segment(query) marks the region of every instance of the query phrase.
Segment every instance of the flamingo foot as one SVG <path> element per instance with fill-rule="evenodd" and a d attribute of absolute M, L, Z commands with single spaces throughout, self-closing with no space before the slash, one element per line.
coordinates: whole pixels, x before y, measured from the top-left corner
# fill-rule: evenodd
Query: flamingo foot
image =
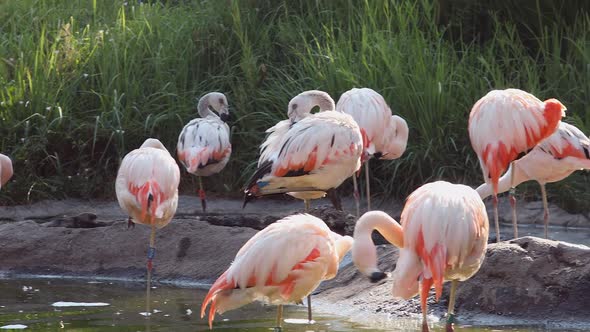
<path fill-rule="evenodd" d="M 423 321 L 422 326 L 422 332 L 429 332 L 429 330 L 428 323 L 425 321 Z"/>
<path fill-rule="evenodd" d="M 135 223 L 133 222 L 131 217 L 128 217 L 127 224 L 127 229 L 132 228 L 134 229 L 135 225 Z"/>
<path fill-rule="evenodd" d="M 206 206 L 207 208 L 205 192 L 203 189 L 199 189 L 199 191 L 198 193 L 201 201 L 202 211 L 205 212 L 206 212 Z"/>
<path fill-rule="evenodd" d="M 446 331 L 449 332 L 454 332 L 454 314 L 450 314 L 448 317 L 446 324 Z"/>

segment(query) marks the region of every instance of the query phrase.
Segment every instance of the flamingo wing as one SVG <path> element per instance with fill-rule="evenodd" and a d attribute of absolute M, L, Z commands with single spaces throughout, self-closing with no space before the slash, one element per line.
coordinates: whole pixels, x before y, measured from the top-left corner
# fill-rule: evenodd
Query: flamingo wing
<path fill-rule="evenodd" d="M 246 194 L 265 194 L 294 191 L 309 191 L 315 188 L 323 190 L 338 186 L 345 179 L 351 176 L 360 166 L 360 158 L 363 151 L 363 142 L 359 127 L 349 115 L 338 112 L 324 112 L 309 116 L 294 124 L 281 139 L 276 157 L 262 163 L 249 181 L 246 190 Z M 311 175 L 316 175 L 316 177 L 309 177 L 309 182 L 302 179 Z M 319 176 L 325 173 L 329 177 L 323 178 Z M 291 183 L 293 181 L 299 182 L 297 184 Z"/>
<path fill-rule="evenodd" d="M 284 120 L 280 121 L 272 127 L 266 130 L 266 133 L 269 133 L 267 137 L 260 147 L 261 154 L 258 163 L 258 167 L 259 167 L 266 162 L 274 160 L 277 156 L 280 149 L 280 145 L 282 137 L 288 132 L 293 123 L 291 120 Z"/>
<path fill-rule="evenodd" d="M 333 237 L 329 229 L 322 220 L 310 215 L 302 214 L 287 217 L 270 225 L 250 239 L 238 252 L 233 263 L 219 278 L 212 286 L 203 302 L 201 310 L 201 317 L 205 315 L 206 308 L 210 302 L 209 321 L 210 327 L 216 311 L 221 313 L 261 298 L 265 298 L 270 301 L 282 303 L 291 300 L 299 300 L 310 293 L 324 277 L 331 263 L 337 265 L 338 258 Z"/>
<path fill-rule="evenodd" d="M 549 137 L 538 144 L 534 149 L 539 149 L 546 153 L 551 154 L 554 158 L 561 159 L 568 157 L 573 157 L 583 159 L 590 159 L 589 149 L 590 147 L 590 140 L 583 132 L 573 125 L 561 122 L 557 131 Z"/>
<path fill-rule="evenodd" d="M 221 163 L 225 166 L 231 154 L 231 148 L 229 128 L 224 122 L 215 117 L 193 119 L 182 130 L 178 140 L 177 151 L 178 158 L 185 166 L 188 172 L 198 175 L 210 175 L 208 174 L 200 174 L 201 170 L 208 166 Z"/>
<path fill-rule="evenodd" d="M 124 157 L 118 172 L 116 182 L 116 192 L 120 206 L 137 221 L 143 223 L 150 223 L 151 218 L 166 218 L 168 222 L 176 210 L 177 198 L 177 190 L 180 179 L 180 174 L 177 164 L 166 150 L 150 147 L 142 147 L 131 152 Z"/>

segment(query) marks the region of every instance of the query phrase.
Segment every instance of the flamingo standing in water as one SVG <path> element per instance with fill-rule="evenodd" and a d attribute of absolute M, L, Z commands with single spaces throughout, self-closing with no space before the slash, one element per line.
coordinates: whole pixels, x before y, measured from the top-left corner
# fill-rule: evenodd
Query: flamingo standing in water
<path fill-rule="evenodd" d="M 251 238 L 238 252 L 232 264 L 215 282 L 211 287 L 203 302 L 201 310 L 202 319 L 210 302 L 208 321 L 211 329 L 215 314 L 238 308 L 253 301 L 262 300 L 278 305 L 277 327 L 280 331 L 282 323 L 282 304 L 300 303 L 302 299 L 316 289 L 322 281 L 334 278 L 338 270 L 339 263 L 351 247 L 353 241 L 350 236 L 341 236 L 331 231 L 321 219 L 307 214 L 289 216 L 270 225 Z"/>
<path fill-rule="evenodd" d="M 558 130 L 534 147 L 528 154 L 514 162 L 506 173 L 498 181 L 498 194 L 510 190 L 511 185 L 516 186 L 528 180 L 534 180 L 540 183 L 544 210 L 544 224 L 545 238 L 548 238 L 548 226 L 549 214 L 545 184 L 562 180 L 578 169 L 590 169 L 590 140 L 584 133 L 574 126 L 561 121 Z M 483 199 L 493 194 L 492 185 L 485 183 L 476 189 Z M 512 181 L 509 174 L 513 174 Z"/>
<path fill-rule="evenodd" d="M 199 184 L 199 195 L 201 202 L 203 212 L 206 212 L 206 199 L 202 181 L 202 176 L 209 176 L 220 172 L 226 165 L 229 160 L 231 154 L 230 131 L 229 126 L 225 123 L 229 118 L 228 102 L 224 94 L 217 92 L 211 92 L 200 98 L 197 107 L 201 118 L 197 118 L 192 120 L 184 127 L 179 136 L 177 147 L 177 154 L 179 159 L 189 173 L 198 176 Z M 211 109 L 218 113 L 218 117 Z"/>
<path fill-rule="evenodd" d="M 405 151 L 407 143 L 409 130 L 406 121 L 402 118 L 398 116 L 392 116 L 392 111 L 382 96 L 375 91 L 369 88 L 354 88 L 342 94 L 336 106 L 336 110 L 349 114 L 355 119 L 365 136 L 367 151 L 370 158 L 391 160 L 399 158 Z M 369 158 L 364 163 L 365 171 L 366 192 L 367 200 L 367 209 L 371 211 L 370 195 L 369 172 Z M 353 176 L 353 183 L 355 190 L 355 197 L 357 213 L 357 218 L 360 214 L 359 197 L 357 188 L 356 177 Z"/>
<path fill-rule="evenodd" d="M 178 187 L 180 179 L 180 172 L 177 164 L 163 144 L 157 139 L 149 138 L 139 148 L 128 153 L 123 159 L 116 178 L 116 194 L 120 206 L 129 216 L 129 224 L 136 223 L 147 225 L 151 227 L 151 233 L 147 256 L 148 258 L 147 264 L 146 313 L 150 315 L 150 296 L 152 261 L 155 255 L 155 238 L 156 228 L 162 228 L 170 222 L 176 211 L 178 200 Z"/>
<path fill-rule="evenodd" d="M 519 155 L 528 151 L 541 141 L 555 132 L 559 125 L 561 119 L 565 114 L 566 107 L 555 99 L 550 99 L 543 102 L 531 94 L 518 89 L 508 89 L 504 90 L 493 90 L 477 101 L 471 110 L 468 127 L 471 144 L 478 157 L 485 181 L 492 186 L 494 213 L 494 219 L 498 243 L 500 239 L 497 205 L 498 184 L 500 176 Z M 515 212 L 513 218 L 514 236 L 518 237 Z M 511 204 L 515 205 L 515 199 L 511 194 Z M 515 177 L 511 175 L 511 183 Z M 514 189 L 514 183 L 509 186 Z M 512 166 L 512 172 L 516 169 Z"/>
<path fill-rule="evenodd" d="M 10 179 L 13 175 L 13 168 L 11 159 L 7 156 L 3 154 L 0 154 L 0 188 L 6 184 Z"/>
<path fill-rule="evenodd" d="M 352 251 L 353 261 L 358 270 L 375 282 L 385 278 L 386 274 L 377 268 L 377 253 L 371 237 L 373 230 L 377 230 L 391 243 L 400 248 L 399 258 L 393 273 L 393 296 L 408 299 L 420 293 L 423 320 L 422 329 L 428 332 L 427 317 L 427 299 L 430 288 L 434 285 L 437 302 L 441 295 L 444 281 L 452 281 L 449 304 L 447 324 L 447 331 L 453 331 L 455 294 L 458 281 L 467 280 L 478 271 L 485 257 L 489 227 L 486 209 L 478 193 L 468 186 L 439 181 L 423 185 L 410 195 L 401 214 L 401 225 L 383 211 L 373 211 L 365 213 L 357 222 L 354 232 L 354 242 Z"/>

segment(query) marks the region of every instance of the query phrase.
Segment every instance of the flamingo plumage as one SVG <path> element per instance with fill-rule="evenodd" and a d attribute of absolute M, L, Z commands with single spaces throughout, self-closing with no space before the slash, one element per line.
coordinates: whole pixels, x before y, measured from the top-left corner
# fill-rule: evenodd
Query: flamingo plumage
<path fill-rule="evenodd" d="M 365 143 L 369 158 L 364 162 L 367 203 L 367 209 L 371 210 L 370 196 L 369 171 L 369 162 L 370 158 L 391 160 L 399 158 L 405 150 L 408 138 L 408 127 L 406 122 L 400 116 L 392 116 L 392 111 L 383 97 L 375 91 L 369 88 L 354 88 L 341 95 L 336 106 L 336 110 L 351 115 L 358 124 L 364 134 Z M 357 205 L 357 217 L 359 216 L 360 210 L 356 179 L 354 176 L 355 198 Z"/>
<path fill-rule="evenodd" d="M 202 177 L 219 173 L 226 165 L 230 158 L 232 149 L 230 138 L 230 130 L 226 122 L 229 118 L 229 106 L 225 95 L 219 92 L 210 92 L 200 98 L 197 106 L 200 117 L 192 120 L 183 128 L 178 138 L 177 151 L 178 158 L 185 167 L 188 172 L 197 176 L 199 181 L 199 195 L 201 202 L 203 212 L 206 212 L 206 199 L 205 192 L 203 188 Z M 216 111 L 219 115 L 215 114 Z"/>
<path fill-rule="evenodd" d="M 0 188 L 4 186 L 10 179 L 13 175 L 13 168 L 11 159 L 7 156 L 3 154 L 0 154 Z"/>
<path fill-rule="evenodd" d="M 485 182 L 491 185 L 493 193 L 494 217 L 497 241 L 500 241 L 497 205 L 498 184 L 500 176 L 519 155 L 530 150 L 542 140 L 553 134 L 559 125 L 561 118 L 565 116 L 565 106 L 556 99 L 549 99 L 543 102 L 530 93 L 517 89 L 508 89 L 504 90 L 492 90 L 476 102 L 471 111 L 469 119 L 468 129 L 472 147 L 478 156 Z M 513 213 L 513 222 L 515 237 L 517 237 L 516 217 Z M 512 196 L 511 203 L 515 202 Z"/>
<path fill-rule="evenodd" d="M 447 330 L 453 330 L 453 324 L 455 293 L 458 281 L 467 280 L 478 271 L 485 257 L 489 228 L 488 218 L 485 207 L 478 193 L 468 186 L 440 181 L 423 185 L 412 193 L 408 198 L 401 215 L 401 225 L 383 211 L 373 211 L 365 213 L 357 222 L 354 232 L 354 242 L 352 251 L 353 261 L 358 270 L 375 282 L 385 278 L 386 274 L 378 269 L 376 249 L 371 238 L 372 230 L 377 230 L 389 242 L 400 248 L 399 258 L 393 273 L 393 296 L 408 299 L 420 293 L 423 321 L 423 330 L 428 330 L 427 319 L 427 299 L 430 288 L 434 285 L 437 302 L 442 293 L 443 281 L 452 281 L 447 324 Z"/>
<path fill-rule="evenodd" d="M 545 184 L 560 181 L 577 170 L 590 169 L 590 139 L 575 126 L 561 121 L 558 128 L 552 135 L 535 146 L 528 154 L 514 162 L 510 167 L 509 171 L 500 178 L 498 184 L 498 194 L 510 190 L 511 185 L 516 186 L 526 181 L 535 180 L 540 184 L 544 209 L 544 227 L 545 235 L 547 239 L 549 215 Z M 483 200 L 493 194 L 492 185 L 484 183 L 476 189 Z M 509 175 L 513 174 L 512 183 Z"/>
<path fill-rule="evenodd" d="M 162 228 L 170 222 L 176 211 L 178 202 L 178 187 L 180 179 L 180 172 L 177 164 L 163 144 L 157 139 L 149 138 L 139 148 L 128 153 L 123 159 L 117 174 L 115 186 L 117 198 L 120 206 L 129 216 L 129 222 L 143 224 L 151 227 L 150 242 L 148 249 L 146 301 L 147 314 L 150 314 L 149 305 L 152 263 L 155 253 L 155 238 L 156 228 Z"/>
<path fill-rule="evenodd" d="M 339 263 L 352 246 L 353 238 L 332 232 L 322 220 L 307 214 L 299 214 L 289 216 L 270 225 L 248 240 L 238 252 L 230 267 L 214 282 L 204 300 L 201 309 L 201 319 L 205 316 L 207 307 L 210 303 L 208 319 L 210 329 L 216 313 L 220 314 L 258 300 L 278 305 L 277 326 L 281 328 L 282 318 L 282 304 L 300 303 L 302 299 L 316 289 L 322 281 L 335 278 Z"/>
<path fill-rule="evenodd" d="M 336 111 L 308 115 L 299 121 L 290 125 L 287 131 L 283 134 L 273 150 L 273 154 L 261 162 L 246 186 L 244 206 L 251 200 L 260 196 L 283 193 L 295 193 L 298 198 L 307 200 L 323 197 L 328 189 L 335 188 L 359 169 L 363 150 L 363 141 L 359 127 L 351 116 Z"/>

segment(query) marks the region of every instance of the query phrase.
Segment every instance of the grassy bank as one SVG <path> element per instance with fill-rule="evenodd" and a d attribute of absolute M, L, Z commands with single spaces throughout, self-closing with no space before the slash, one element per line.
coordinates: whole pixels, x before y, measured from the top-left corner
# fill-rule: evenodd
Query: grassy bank
<path fill-rule="evenodd" d="M 218 176 L 206 180 L 207 187 L 222 193 L 236 193 L 253 170 L 264 130 L 285 117 L 289 98 L 306 89 L 323 89 L 336 99 L 349 88 L 368 85 L 383 94 L 395 112 L 406 119 L 411 129 L 408 150 L 398 162 L 373 162 L 375 191 L 403 197 L 424 182 L 440 178 L 476 185 L 482 178 L 467 136 L 467 118 L 472 104 L 492 88 L 519 87 L 544 98 L 556 97 L 569 107 L 569 120 L 588 133 L 590 118 L 587 104 L 590 94 L 590 18 L 583 9 L 558 7 L 548 1 L 533 1 L 512 13 L 509 4 L 479 2 L 477 6 L 461 1 L 286 1 L 254 0 L 232 1 L 173 1 L 169 3 L 140 4 L 136 1 L 94 0 L 67 1 L 31 0 L 9 0 L 0 2 L 0 82 L 1 150 L 13 158 L 17 175 L 0 193 L 3 202 L 20 202 L 52 197 L 110 197 L 114 192 L 112 184 L 121 158 L 149 136 L 159 138 L 172 151 L 182 126 L 196 115 L 195 98 L 212 89 L 225 92 L 232 108 L 233 156 L 227 168 Z M 569 204 L 569 209 L 577 209 L 581 191 L 589 181 L 580 173 L 574 179 L 548 187 L 553 196 Z M 185 191 L 193 188 L 190 177 L 184 173 L 182 186 Z"/>

